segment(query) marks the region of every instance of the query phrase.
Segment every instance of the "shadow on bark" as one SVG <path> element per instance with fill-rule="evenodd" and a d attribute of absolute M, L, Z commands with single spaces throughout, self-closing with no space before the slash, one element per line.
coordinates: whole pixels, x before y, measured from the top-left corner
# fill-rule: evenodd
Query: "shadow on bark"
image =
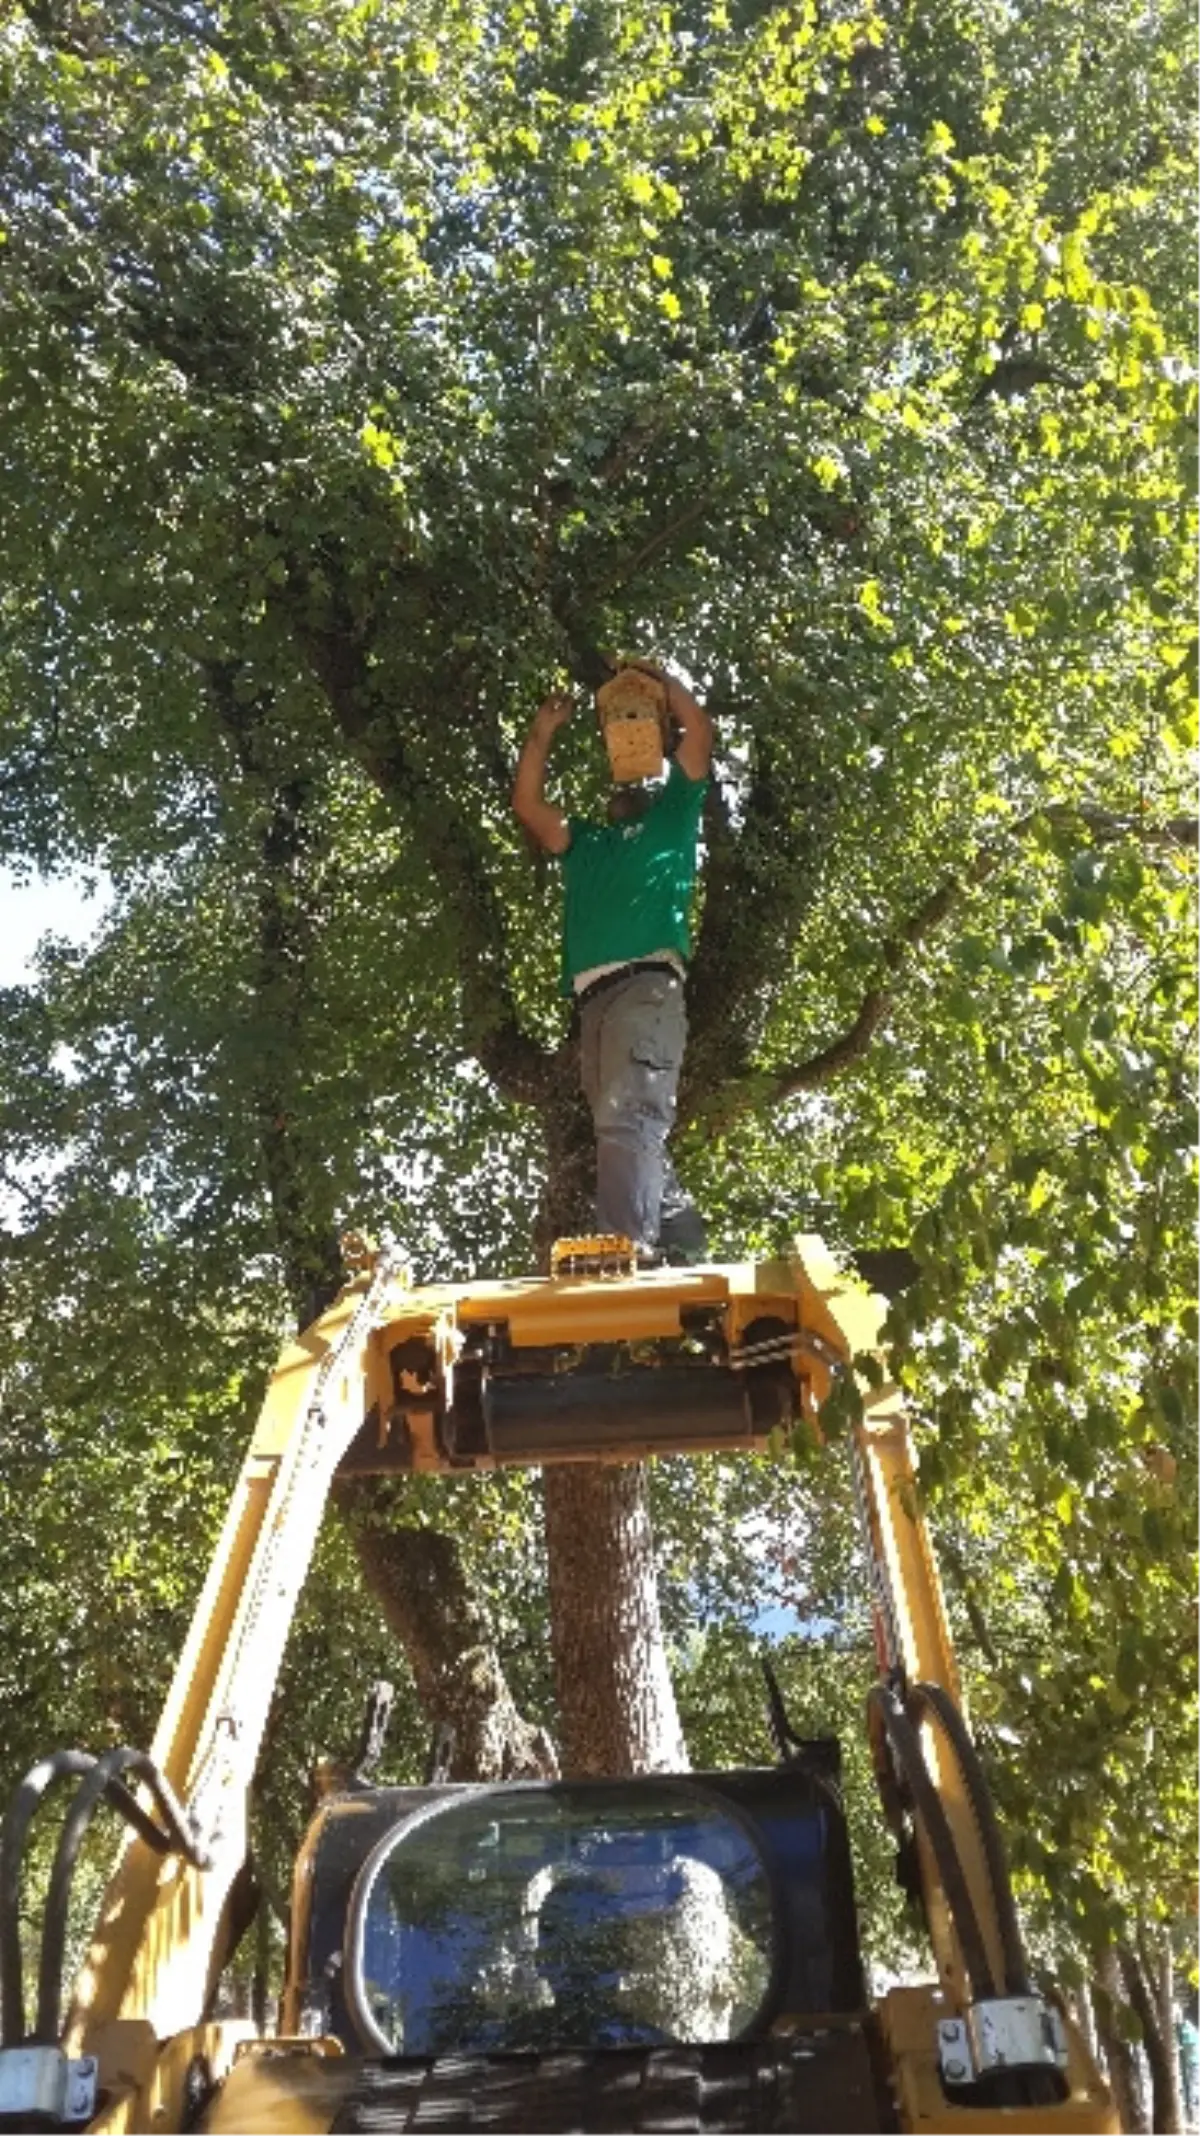
<path fill-rule="evenodd" d="M 558 1761 L 548 1733 L 519 1714 L 491 1639 L 486 1617 L 470 1588 L 454 1539 L 436 1530 L 399 1524 L 381 1527 L 366 1520 L 376 1494 L 374 1483 L 347 1480 L 335 1486 L 335 1497 L 365 1581 L 410 1666 L 420 1701 L 443 1748 L 438 1771 L 445 1779 L 485 1781 L 557 1778 Z"/>

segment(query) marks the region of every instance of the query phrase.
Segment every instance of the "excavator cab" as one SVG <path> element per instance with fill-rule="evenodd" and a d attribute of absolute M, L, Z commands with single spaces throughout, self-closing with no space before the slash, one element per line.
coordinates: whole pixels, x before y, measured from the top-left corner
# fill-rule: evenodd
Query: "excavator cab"
<path fill-rule="evenodd" d="M 289 2032 L 323 2031 L 356 2048 L 391 2054 L 574 2049 L 683 2042 L 695 2044 L 764 2035 L 782 2012 L 857 2011 L 864 2003 L 850 1858 L 837 1781 L 836 1744 L 812 1745 L 812 1761 L 788 1768 L 621 1780 L 384 1788 L 338 1798 L 318 1812 L 297 1862 L 293 1943 L 283 2022 Z"/>
<path fill-rule="evenodd" d="M 485 2125 L 494 2129 L 640 2127 L 664 2106 L 664 2059 L 676 2092 L 722 2099 L 723 2126 L 744 2126 L 765 2083 L 789 2106 L 780 2126 L 842 2130 L 890 2126 L 872 2055 L 836 1742 L 809 1743 L 783 1767 L 623 1780 L 366 1789 L 326 1801 L 314 1819 L 296 1864 L 291 1950 L 282 2021 L 286 2033 L 338 2041 L 347 2057 L 368 2056 L 362 2088 L 343 2108 L 341 2126 L 413 2127 L 416 2100 L 446 2126 Z M 607 2119 L 596 2122 L 597 2100 L 608 2096 Z M 236 2110 L 236 2081 L 220 2114 Z"/>
<path fill-rule="evenodd" d="M 184 2131 L 781 2129 L 971 2131 L 1053 2136 L 1117 2129 L 1112 2103 L 1076 2028 L 1029 1976 L 997 1821 L 966 1722 L 934 1560 L 920 1511 L 901 1400 L 878 1343 L 884 1303 L 843 1273 L 817 1238 L 775 1263 L 639 1271 L 627 1240 L 560 1241 L 549 1277 L 415 1287 L 389 1253 L 363 1249 L 346 1289 L 279 1358 L 151 1751 L 57 1752 L 18 1787 L 0 1837 L 0 2128 Z M 431 1471 L 765 1448 L 795 1430 L 819 1437 L 821 1406 L 840 1379 L 856 1387 L 849 1451 L 870 1575 L 879 1674 L 866 1719 L 883 1809 L 930 1934 L 933 1980 L 867 1997 L 835 1743 L 798 1741 L 772 1692 L 778 1768 L 624 1779 L 396 1788 L 354 1784 L 322 1801 L 297 1860 L 286 1984 L 274 2033 L 206 2018 L 231 1943 L 232 1893 L 246 1856 L 246 1806 L 292 1616 L 335 1476 L 393 1469 Z M 81 1838 L 103 1798 L 130 1827 L 64 2024 L 61 2007 L 67 1897 Z M 26 2004 L 18 1911 L 28 1827 L 50 1785 L 78 1778 L 50 1878 L 34 2022 Z"/>

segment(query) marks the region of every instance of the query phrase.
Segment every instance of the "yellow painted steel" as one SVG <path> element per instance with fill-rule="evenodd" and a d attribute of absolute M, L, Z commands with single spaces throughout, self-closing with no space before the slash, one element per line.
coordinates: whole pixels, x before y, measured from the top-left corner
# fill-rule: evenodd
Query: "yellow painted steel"
<path fill-rule="evenodd" d="M 1076 2026 L 1067 2023 L 1069 2096 L 1058 2104 L 1027 2108 L 966 2106 L 950 2103 L 938 2077 L 935 2025 L 946 2014 L 945 2005 L 930 1986 L 893 1988 L 882 1998 L 876 2013 L 902 2128 L 938 2136 L 1028 2136 L 1120 2136 L 1120 2122 L 1106 2086 L 1101 2082 Z"/>
<path fill-rule="evenodd" d="M 104 2072 L 105 2105 L 89 2125 L 88 2136 L 151 2136 L 157 2130 L 176 2131 L 190 2124 L 189 2078 L 202 2073 L 205 2086 L 224 2084 L 242 2046 L 252 2043 L 255 2029 L 246 2022 L 200 2025 L 178 2034 L 159 2047 L 149 2026 L 139 2027 L 127 2020 L 99 2030 L 95 2039 Z M 133 2042 L 138 2029 L 149 2035 L 149 2056 Z"/>
<path fill-rule="evenodd" d="M 161 2040 L 196 2024 L 224 1961 L 223 1916 L 231 1885 L 246 1855 L 246 1797 L 291 1622 L 338 1459 L 362 1422 L 369 1293 L 377 1281 L 365 1276 L 349 1287 L 300 1343 L 288 1346 L 273 1377 L 153 1743 L 151 1753 L 185 1802 L 200 1808 L 213 1865 L 200 1872 L 173 1855 L 163 1859 L 132 1834 L 104 1899 L 98 1926 L 76 1988 L 68 2029 L 74 2051 L 90 2051 L 102 2028 L 117 2018 L 145 2019 Z"/>
<path fill-rule="evenodd" d="M 887 1382 L 877 1389 L 863 1388 L 863 1417 L 854 1434 L 854 1447 L 880 1609 L 881 1663 L 902 1671 L 906 1682 L 938 1684 L 961 1706 L 961 1691 L 937 1568 L 921 1511 L 901 1389 Z M 921 1722 L 919 1734 L 955 1842 L 995 1983 L 1004 1981 L 1003 1950 L 983 1843 L 962 1773 L 951 1750 L 931 1722 Z M 805 1239 L 797 1247 L 806 1283 L 819 1287 L 849 1361 L 863 1353 L 877 1355 L 885 1302 L 844 1282 L 820 1240 Z M 959 1942 L 927 1838 L 918 1830 L 918 1851 L 926 1913 L 941 1985 L 952 2007 L 964 2007 L 970 1993 Z"/>
<path fill-rule="evenodd" d="M 289 1629 L 337 1465 L 371 1414 L 382 1424 L 397 1398 L 391 1353 L 414 1337 L 448 1370 L 471 1329 L 503 1324 L 514 1348 L 679 1337 L 691 1309 L 717 1310 L 732 1347 L 763 1317 L 796 1331 L 792 1363 L 801 1411 L 811 1416 L 840 1368 L 877 1349 L 885 1304 L 843 1275 L 819 1238 L 802 1238 L 792 1259 L 709 1268 L 414 1287 L 385 1257 L 363 1271 L 314 1325 L 286 1347 L 271 1380 L 151 1750 L 183 1800 L 198 1808 L 213 1865 L 201 1873 L 129 1839 L 107 1893 L 71 2009 L 70 2049 L 97 2053 L 106 2104 L 93 2130 L 179 2129 L 186 2071 L 198 2054 L 227 2082 L 203 2124 L 212 2130 L 315 2131 L 329 2128 L 354 2067 L 317 2043 L 279 2040 L 266 2060 L 239 2047 L 245 2028 L 200 2025 L 226 1952 L 225 1904 L 246 1850 L 246 1801 Z M 852 1444 L 875 1588 L 882 1666 L 960 1694 L 938 1575 L 919 1507 L 900 1390 L 863 1384 L 864 1410 Z M 921 1848 L 921 1870 L 941 1990 L 892 1991 L 877 2013 L 904 2128 L 930 2130 L 1105 2131 L 1117 2128 L 1107 2095 L 1073 2035 L 1070 2099 L 1037 2111 L 949 2109 L 936 2069 L 936 2021 L 968 2001 L 960 1950 L 931 1853 Z M 981 1841 L 962 1774 L 944 1742 L 927 1725 L 925 1746 L 997 1980 L 1004 1978 L 996 1911 Z M 445 1469 L 427 1401 L 412 1465 Z M 633 1460 L 649 1448 L 623 1447 L 614 1458 Z"/>

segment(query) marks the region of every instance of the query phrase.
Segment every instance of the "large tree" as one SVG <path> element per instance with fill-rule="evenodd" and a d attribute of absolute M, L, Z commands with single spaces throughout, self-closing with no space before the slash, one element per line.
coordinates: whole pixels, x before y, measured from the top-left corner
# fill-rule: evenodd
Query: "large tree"
<path fill-rule="evenodd" d="M 553 873 L 533 864 L 507 812 L 513 752 L 540 691 L 616 645 L 668 654 L 697 682 L 718 722 L 678 1157 L 727 1251 L 765 1246 L 816 1220 L 844 1242 L 912 1246 L 925 1273 L 900 1322 L 935 1482 L 953 1497 L 1020 1403 L 1015 1464 L 1025 1492 L 1065 1500 L 1045 1572 L 1095 1595 L 1063 1666 L 1106 1637 L 1118 1688 L 1155 1663 L 1153 1621 L 1121 1647 L 1125 1585 L 1074 1510 L 1099 1473 L 1111 1497 L 1168 1440 L 1181 1461 L 1189 1328 L 1179 1320 L 1188 992 L 1186 754 L 1192 735 L 1183 512 L 1190 492 L 1188 17 L 1170 4 L 1134 21 L 1116 4 L 892 6 L 442 4 L 45 0 L 7 11 L 2 38 L 0 852 L 19 864 L 102 868 L 116 891 L 102 944 L 14 1002 L 3 1062 L 19 1196 L 5 1251 L 19 1306 L 19 1385 L 48 1356 L 46 1302 L 109 1342 L 116 1384 L 173 1404 L 170 1313 L 130 1367 L 134 1303 L 181 1281 L 229 1415 L 231 1378 L 262 1370 L 280 1284 L 298 1308 L 327 1278 L 338 1223 L 390 1217 L 422 1268 L 521 1266 L 586 1210 L 589 1146 L 555 982 Z M 664 1655 L 644 1476 L 560 1471 L 545 1479 L 560 1732 L 569 1763 L 614 1768 L 678 1757 L 678 1723 Z M 1184 1544 L 1166 1504 L 1138 1501 L 1136 1548 L 1173 1567 Z M 561 767 L 573 800 L 595 801 L 601 754 L 581 721 Z M 386 1596 L 384 1529 L 367 1505 L 363 1564 Z"/>

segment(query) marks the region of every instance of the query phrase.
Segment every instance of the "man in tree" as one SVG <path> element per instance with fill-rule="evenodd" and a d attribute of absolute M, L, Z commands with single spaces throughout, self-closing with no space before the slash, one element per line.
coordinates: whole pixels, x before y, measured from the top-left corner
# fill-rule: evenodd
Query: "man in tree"
<path fill-rule="evenodd" d="M 535 840 L 563 861 L 564 895 L 562 991 L 573 1000 L 579 1026 L 582 1087 L 593 1116 L 597 1150 L 596 1220 L 600 1231 L 627 1235 L 643 1256 L 662 1251 L 671 1259 L 700 1260 L 708 1248 L 703 1221 L 680 1185 L 667 1151 L 686 1036 L 684 984 L 690 944 L 689 911 L 695 878 L 700 821 L 711 752 L 711 722 L 692 694 L 675 677 L 664 677 L 666 721 L 678 737 L 664 785 L 617 784 L 610 795 L 604 824 L 564 815 L 543 793 L 547 761 L 554 737 L 571 714 L 570 699 L 552 695 L 539 708 L 519 759 L 513 795 L 514 811 Z"/>

